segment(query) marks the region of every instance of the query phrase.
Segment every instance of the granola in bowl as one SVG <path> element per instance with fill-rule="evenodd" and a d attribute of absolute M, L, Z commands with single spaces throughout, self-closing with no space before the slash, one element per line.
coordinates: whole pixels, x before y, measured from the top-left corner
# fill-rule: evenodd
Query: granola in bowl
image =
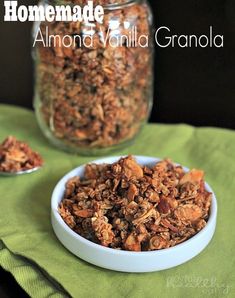
<path fill-rule="evenodd" d="M 59 212 L 64 221 L 74 232 L 91 241 L 102 246 L 119 250 L 134 251 L 134 252 L 159 250 L 175 246 L 191 238 L 204 228 L 207 224 L 210 212 L 212 197 L 212 193 L 206 190 L 203 171 L 193 169 L 187 173 L 182 166 L 175 164 L 167 159 L 156 163 L 152 166 L 139 165 L 133 156 L 127 156 L 111 164 L 89 164 L 85 166 L 84 175 L 71 178 L 67 181 L 64 194 L 59 207 Z"/>
<path fill-rule="evenodd" d="M 43 166 L 43 160 L 41 156 L 36 152 L 31 149 L 26 143 L 18 140 L 12 136 L 8 136 L 0 145 L 0 172 L 13 173 L 29 170 Z"/>

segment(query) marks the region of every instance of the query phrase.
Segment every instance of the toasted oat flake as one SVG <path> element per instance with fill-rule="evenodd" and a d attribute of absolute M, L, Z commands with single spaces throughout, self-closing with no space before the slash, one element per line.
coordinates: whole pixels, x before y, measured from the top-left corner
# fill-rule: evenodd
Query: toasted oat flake
<path fill-rule="evenodd" d="M 212 195 L 205 188 L 204 175 L 203 171 L 195 170 L 185 173 L 182 167 L 174 164 L 169 160 L 163 160 L 151 168 L 140 166 L 132 156 L 128 156 L 112 164 L 90 164 L 86 166 L 84 177 L 74 177 L 67 182 L 64 197 L 59 207 L 59 211 L 64 221 L 76 232 L 82 236 L 96 243 L 110 248 L 134 251 L 146 251 L 157 250 L 172 247 L 187 240 L 204 228 L 208 219 Z"/>

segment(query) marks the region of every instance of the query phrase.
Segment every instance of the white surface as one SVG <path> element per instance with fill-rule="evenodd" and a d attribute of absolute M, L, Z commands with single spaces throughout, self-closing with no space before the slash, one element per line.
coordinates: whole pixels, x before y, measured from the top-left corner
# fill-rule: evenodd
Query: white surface
<path fill-rule="evenodd" d="M 75 176 L 83 176 L 84 170 L 84 166 L 80 166 L 70 172 L 60 180 L 53 191 L 51 203 L 51 215 L 52 225 L 56 235 L 61 242 L 67 249 L 80 258 L 97 266 L 113 270 L 125 272 L 147 272 L 158 271 L 174 267 L 188 261 L 200 253 L 210 242 L 214 234 L 216 225 L 217 211 L 217 204 L 215 195 L 209 185 L 205 184 L 208 191 L 213 193 L 211 210 L 209 219 L 206 227 L 193 237 L 185 242 L 170 248 L 156 251 L 144 252 L 135 252 L 123 251 L 107 248 L 92 242 L 78 235 L 66 225 L 58 212 L 58 206 L 62 199 L 64 194 L 66 181 Z M 160 159 L 140 156 L 135 156 L 138 163 L 142 165 L 152 166 Z M 119 157 L 110 157 L 94 161 L 94 163 L 113 163 L 120 159 L 120 155 Z M 184 167 L 185 172 L 189 170 Z"/>

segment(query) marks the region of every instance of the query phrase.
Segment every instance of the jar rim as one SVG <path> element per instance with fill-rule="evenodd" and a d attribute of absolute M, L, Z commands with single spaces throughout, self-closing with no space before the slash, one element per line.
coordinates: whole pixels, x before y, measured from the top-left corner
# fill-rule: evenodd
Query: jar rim
<path fill-rule="evenodd" d="M 116 3 L 115 3 L 103 5 L 104 10 L 114 10 L 119 9 L 125 7 L 131 6 L 132 5 L 144 1 L 142 0 L 126 0 L 126 1 L 122 3 L 118 3 L 118 0 L 117 1 Z M 70 3 L 70 1 L 60 0 L 45 0 L 43 1 L 49 4 L 66 5 L 77 5 L 74 3 Z"/>

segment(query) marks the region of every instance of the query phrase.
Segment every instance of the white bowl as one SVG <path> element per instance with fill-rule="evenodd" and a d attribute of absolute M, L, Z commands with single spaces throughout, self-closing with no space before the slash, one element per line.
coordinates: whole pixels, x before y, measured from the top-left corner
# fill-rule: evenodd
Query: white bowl
<path fill-rule="evenodd" d="M 53 191 L 51 203 L 51 216 L 52 224 L 55 234 L 64 246 L 71 252 L 80 258 L 94 265 L 108 269 L 125 272 L 149 272 L 158 271 L 174 267 L 184 263 L 188 261 L 200 253 L 210 242 L 214 234 L 216 225 L 217 211 L 217 203 L 215 195 L 210 186 L 206 182 L 206 190 L 213 193 L 209 219 L 206 226 L 197 234 L 188 240 L 173 247 L 161 250 L 145 252 L 134 252 L 111 249 L 94 243 L 80 236 L 67 226 L 61 217 L 58 211 L 58 206 L 62 199 L 64 194 L 66 181 L 75 176 L 83 176 L 84 172 L 84 165 L 71 171 L 60 180 Z M 139 164 L 144 165 L 152 166 L 161 159 L 141 156 L 134 156 Z M 113 163 L 119 160 L 122 157 L 109 157 L 95 161 L 93 162 L 99 164 L 106 163 Z M 184 167 L 185 172 L 189 170 Z"/>

